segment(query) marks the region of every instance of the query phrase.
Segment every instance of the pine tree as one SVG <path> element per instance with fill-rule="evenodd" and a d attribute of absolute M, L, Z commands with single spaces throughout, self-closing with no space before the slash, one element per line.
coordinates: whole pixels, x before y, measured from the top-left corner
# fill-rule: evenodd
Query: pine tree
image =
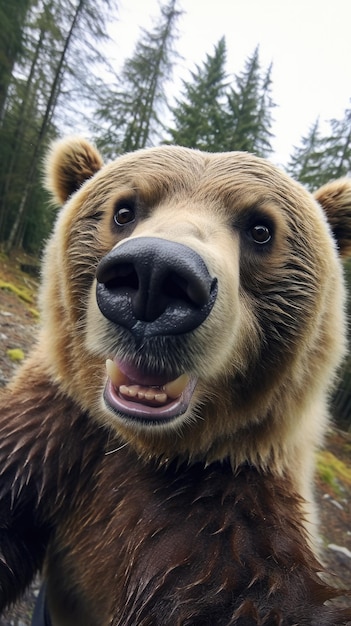
<path fill-rule="evenodd" d="M 23 44 L 22 35 L 26 15 L 30 5 L 30 0 L 16 0 L 16 2 L 11 2 L 8 0 L 0 0 L 0 22 L 1 26 L 0 49 L 0 120 L 3 116 L 8 88 L 11 82 L 13 69 L 16 61 L 22 49 Z"/>
<path fill-rule="evenodd" d="M 330 181 L 351 174 L 351 109 L 346 109 L 344 116 L 341 120 L 334 119 L 330 120 L 331 133 L 326 140 L 326 150 L 327 168 L 326 175 Z"/>
<path fill-rule="evenodd" d="M 325 148 L 326 140 L 320 135 L 320 122 L 318 118 L 310 128 L 307 135 L 301 138 L 301 146 L 295 146 L 287 166 L 287 171 L 294 179 L 299 181 L 311 191 L 315 190 L 325 182 L 325 167 L 326 163 L 325 154 Z"/>
<path fill-rule="evenodd" d="M 94 76 L 91 70 L 94 62 L 100 62 L 101 56 L 98 47 L 105 35 L 104 21 L 108 17 L 101 4 L 93 0 L 77 0 L 73 3 L 69 0 L 33 0 L 31 9 L 27 15 L 21 36 L 25 44 L 14 68 L 7 93 L 5 114 L 0 126 L 0 152 L 2 163 L 0 174 L 0 241 L 6 242 L 7 251 L 22 244 L 36 250 L 50 227 L 53 217 L 45 206 L 43 192 L 40 188 L 41 161 L 49 140 L 56 134 L 56 124 L 64 117 L 69 118 L 72 108 L 78 120 L 78 93 L 87 97 L 88 84 L 85 76 L 89 75 L 90 89 L 95 89 Z M 112 0 L 104 0 L 104 9 L 113 7 Z M 82 109 L 80 98 L 79 108 Z"/>
<path fill-rule="evenodd" d="M 266 158 L 272 151 L 271 140 L 273 136 L 271 131 L 272 121 L 272 109 L 275 105 L 271 96 L 271 81 L 272 64 L 262 79 L 259 58 L 259 48 L 257 47 L 252 56 L 246 60 L 244 70 L 236 77 L 233 85 L 228 94 L 228 104 L 225 114 L 225 122 L 226 128 L 224 149 L 250 152 Z"/>
<path fill-rule="evenodd" d="M 177 104 L 173 111 L 174 127 L 168 129 L 172 143 L 188 147 L 201 149 L 213 152 L 222 150 L 223 144 L 223 107 L 225 90 L 227 86 L 225 69 L 226 57 L 226 44 L 224 36 L 216 45 L 212 55 L 207 54 L 203 66 L 197 66 L 196 72 L 191 72 L 191 81 L 183 81 L 183 100 L 177 100 Z"/>
<path fill-rule="evenodd" d="M 257 155 L 265 158 L 271 154 L 273 150 L 271 142 L 274 136 L 272 132 L 273 116 L 272 111 L 276 106 L 276 105 L 272 97 L 272 76 L 273 64 L 271 63 L 263 79 L 261 89 L 259 101 L 258 116 L 258 131 L 255 144 L 255 151 Z"/>
<path fill-rule="evenodd" d="M 105 91 L 93 119 L 99 119 L 99 125 L 92 126 L 92 130 L 99 148 L 108 158 L 114 158 L 120 153 L 131 151 L 153 145 L 156 141 L 162 128 L 161 117 L 163 111 L 167 108 L 166 91 L 166 84 L 170 78 L 175 57 L 174 43 L 176 38 L 176 26 L 177 20 L 181 13 L 177 8 L 177 0 L 169 0 L 168 4 L 161 6 L 160 18 L 151 32 L 142 29 L 141 36 L 136 45 L 132 57 L 126 60 L 113 88 Z M 104 129 L 101 133 L 101 123 Z"/>
<path fill-rule="evenodd" d="M 177 105 L 173 111 L 174 119 L 174 127 L 169 129 L 172 142 L 186 146 L 211 151 L 222 151 L 239 150 L 252 152 L 265 157 L 272 151 L 270 140 L 273 136 L 271 130 L 273 101 L 271 95 L 271 66 L 262 78 L 260 68 L 258 47 L 252 57 L 247 60 L 243 72 L 235 77 L 230 87 L 225 69 L 226 57 L 226 39 L 222 38 L 215 48 L 213 55 L 208 55 L 202 67 L 197 67 L 197 71 L 191 74 L 191 80 L 184 83 L 184 95 L 182 100 L 178 100 Z"/>
<path fill-rule="evenodd" d="M 295 147 L 287 167 L 288 174 L 303 184 L 312 192 L 326 183 L 351 173 L 351 109 L 346 109 L 344 116 L 341 120 L 333 119 L 329 121 L 330 132 L 321 136 L 319 120 L 314 123 L 306 137 L 302 138 L 300 147 Z"/>

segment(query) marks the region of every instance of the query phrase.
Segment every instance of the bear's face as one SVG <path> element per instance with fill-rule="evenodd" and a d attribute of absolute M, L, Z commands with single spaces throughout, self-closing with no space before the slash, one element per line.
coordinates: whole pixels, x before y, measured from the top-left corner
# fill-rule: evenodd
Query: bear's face
<path fill-rule="evenodd" d="M 323 210 L 308 193 L 268 162 L 244 153 L 208 154 L 181 148 L 160 147 L 125 156 L 102 168 L 73 195 L 62 211 L 47 251 L 42 294 L 43 336 L 50 362 L 49 371 L 83 407 L 145 454 L 171 458 L 175 453 L 190 457 L 206 454 L 215 459 L 231 454 L 237 460 L 254 455 L 265 463 L 276 454 L 280 445 L 296 432 L 314 403 L 317 413 L 344 348 L 343 289 L 341 268 L 335 244 Z M 60 155 L 55 151 L 56 165 L 49 164 L 52 189 L 65 189 L 60 182 Z"/>

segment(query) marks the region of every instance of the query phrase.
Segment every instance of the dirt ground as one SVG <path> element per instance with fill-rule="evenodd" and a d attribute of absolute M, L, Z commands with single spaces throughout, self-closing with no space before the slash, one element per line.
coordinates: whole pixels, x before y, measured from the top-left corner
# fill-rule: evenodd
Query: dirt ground
<path fill-rule="evenodd" d="M 320 458 L 319 471 L 316 478 L 316 496 L 320 513 L 320 540 L 324 562 L 329 570 L 335 574 L 334 584 L 351 590 L 351 435 L 335 428 L 330 431 Z M 33 277 L 20 271 L 19 267 L 24 258 L 13 257 L 10 261 L 0 256 L 0 388 L 5 385 L 15 372 L 20 362 L 15 359 L 22 356 L 17 350 L 21 349 L 26 356 L 33 342 L 38 324 L 38 318 L 35 310 L 37 282 Z M 0 626 L 29 626 L 33 605 L 38 594 L 40 583 L 39 578 L 19 603 L 0 618 Z M 25 259 L 28 271 L 31 262 Z M 340 599 L 338 604 L 344 604 L 345 600 Z"/>

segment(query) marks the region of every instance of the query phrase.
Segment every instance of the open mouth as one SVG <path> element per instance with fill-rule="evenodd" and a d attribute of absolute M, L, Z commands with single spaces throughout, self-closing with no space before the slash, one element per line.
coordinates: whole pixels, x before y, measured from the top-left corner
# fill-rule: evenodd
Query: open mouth
<path fill-rule="evenodd" d="M 174 419 L 184 414 L 187 410 L 196 385 L 197 379 L 185 373 L 173 379 L 169 379 L 165 376 L 152 374 L 140 369 L 129 363 L 108 359 L 105 364 L 108 377 L 104 393 L 104 399 L 107 406 L 120 416 L 138 420 L 151 425 L 160 424 Z"/>

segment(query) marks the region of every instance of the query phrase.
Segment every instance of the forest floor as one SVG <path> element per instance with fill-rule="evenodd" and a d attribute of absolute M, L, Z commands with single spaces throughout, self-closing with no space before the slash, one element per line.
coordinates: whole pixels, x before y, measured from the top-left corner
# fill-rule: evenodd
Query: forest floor
<path fill-rule="evenodd" d="M 333 427 L 328 433 L 324 447 L 317 456 L 317 474 L 315 484 L 316 499 L 319 507 L 320 521 L 320 541 L 323 560 L 328 570 L 334 574 L 334 585 L 351 589 L 351 434 Z M 0 389 L 12 377 L 23 357 L 27 355 L 34 340 L 39 319 L 36 307 L 38 281 L 32 274 L 36 267 L 32 260 L 21 255 L 14 255 L 10 260 L 0 255 Z M 19 603 L 0 618 L 0 626 L 29 626 L 34 602 L 38 594 L 40 583 L 39 578 Z M 345 601 L 341 599 L 337 602 L 342 605 Z"/>

